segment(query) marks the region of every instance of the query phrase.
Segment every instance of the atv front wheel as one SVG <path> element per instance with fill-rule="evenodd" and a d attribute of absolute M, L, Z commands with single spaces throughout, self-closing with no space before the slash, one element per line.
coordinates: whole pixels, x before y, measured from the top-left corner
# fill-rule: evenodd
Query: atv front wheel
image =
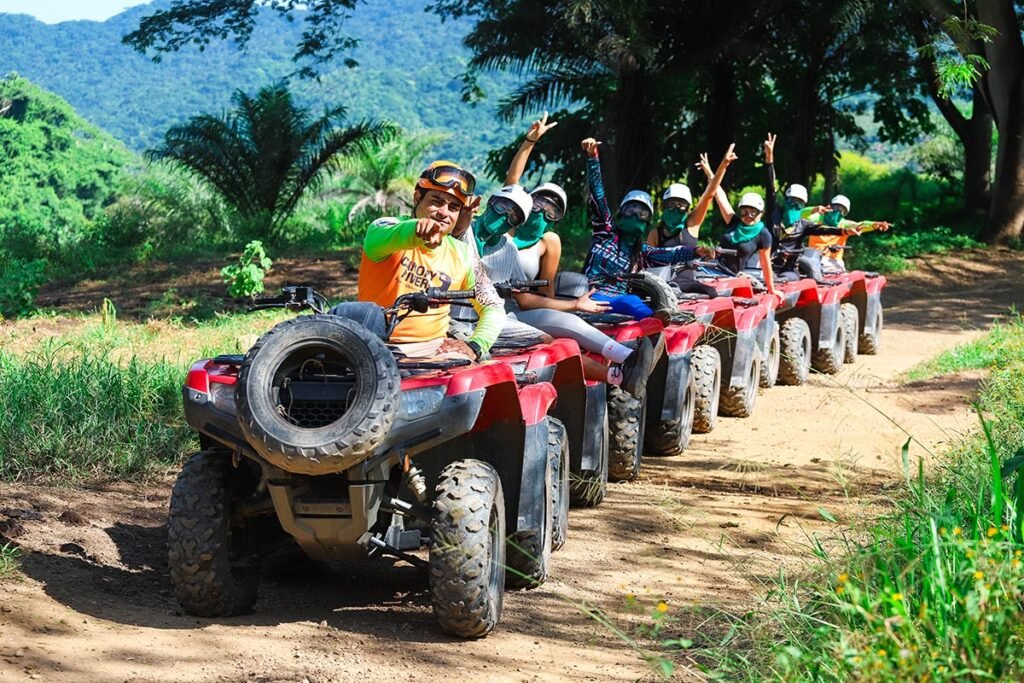
<path fill-rule="evenodd" d="M 214 617 L 242 614 L 250 611 L 256 601 L 259 577 L 259 561 L 248 550 L 245 523 L 232 520 L 232 501 L 244 470 L 232 468 L 230 452 L 202 451 L 186 462 L 172 490 L 168 518 L 168 563 L 175 595 L 186 612 L 195 616 Z"/>
<path fill-rule="evenodd" d="M 850 303 L 843 303 L 840 307 L 840 323 L 845 329 L 844 363 L 849 364 L 856 362 L 858 350 L 859 324 L 859 314 L 855 305 Z"/>
<path fill-rule="evenodd" d="M 722 415 L 743 418 L 753 415 L 758 393 L 759 382 L 761 375 L 761 357 L 755 353 L 751 358 L 744 380 L 744 385 L 737 387 L 722 385 L 719 410 Z"/>
<path fill-rule="evenodd" d="M 432 525 L 432 542 L 429 553 L 430 590 L 433 610 L 443 629 L 457 636 L 465 638 L 479 638 L 491 632 L 499 621 L 502 609 L 505 578 L 505 517 L 503 492 L 498 474 L 490 465 L 477 460 L 467 459 L 451 463 L 442 470 L 435 491 Z"/>
<path fill-rule="evenodd" d="M 569 446 L 565 428 L 561 421 L 549 416 L 548 454 L 552 469 L 552 483 L 553 517 L 551 547 L 552 551 L 558 550 L 565 545 L 568 529 L 568 520 L 570 505 L 569 476 L 570 465 L 569 458 Z"/>
<path fill-rule="evenodd" d="M 692 365 L 685 390 L 680 416 L 672 420 L 656 422 L 647 428 L 645 436 L 645 448 L 648 454 L 659 456 L 675 456 L 683 452 L 688 446 L 693 429 L 695 413 L 696 387 Z"/>
<path fill-rule="evenodd" d="M 712 431 L 716 425 L 719 408 L 721 381 L 721 360 L 719 352 L 714 347 L 707 345 L 698 345 L 693 351 L 691 358 L 691 374 L 693 375 L 695 388 L 693 433 L 707 433 Z"/>
<path fill-rule="evenodd" d="M 883 326 L 883 311 L 880 301 L 874 316 L 873 332 L 869 334 L 862 331 L 858 340 L 858 350 L 860 354 L 869 355 L 874 355 L 878 353 Z"/>
<path fill-rule="evenodd" d="M 816 349 L 812 356 L 812 367 L 821 373 L 833 375 L 839 372 L 842 368 L 846 351 L 846 329 L 841 319 L 836 330 L 836 334 L 830 349 Z"/>
<path fill-rule="evenodd" d="M 773 324 L 773 330 L 768 342 L 767 353 L 761 366 L 760 381 L 760 386 L 764 388 L 770 388 L 774 386 L 778 379 L 780 364 L 780 329 L 777 322 Z"/>
<path fill-rule="evenodd" d="M 780 329 L 780 360 L 778 382 L 785 385 L 799 386 L 805 383 L 811 367 L 812 343 L 810 328 L 804 320 L 799 318 L 791 318 L 783 323 Z"/>
<path fill-rule="evenodd" d="M 638 399 L 617 386 L 608 386 L 608 411 L 611 428 L 609 452 L 609 481 L 634 481 L 639 473 L 641 463 L 646 403 L 645 399 Z"/>

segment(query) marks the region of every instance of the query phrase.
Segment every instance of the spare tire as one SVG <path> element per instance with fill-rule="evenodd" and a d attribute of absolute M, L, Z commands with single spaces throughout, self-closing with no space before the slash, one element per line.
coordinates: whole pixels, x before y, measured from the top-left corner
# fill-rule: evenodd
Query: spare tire
<path fill-rule="evenodd" d="M 655 311 L 667 311 L 675 314 L 678 310 L 678 297 L 668 283 L 660 277 L 649 272 L 642 272 L 632 275 L 628 285 L 629 290 L 648 300 L 648 306 Z"/>
<path fill-rule="evenodd" d="M 261 337 L 245 356 L 239 374 L 235 392 L 240 428 L 253 448 L 270 463 L 292 473 L 317 475 L 340 472 L 368 457 L 385 437 L 397 413 L 401 378 L 395 359 L 383 341 L 352 320 L 330 315 L 311 315 L 282 322 Z"/>

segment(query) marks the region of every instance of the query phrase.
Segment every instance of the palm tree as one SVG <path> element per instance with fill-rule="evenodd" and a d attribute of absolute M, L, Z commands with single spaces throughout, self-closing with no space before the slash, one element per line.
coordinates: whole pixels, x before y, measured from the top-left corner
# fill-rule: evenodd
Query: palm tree
<path fill-rule="evenodd" d="M 339 194 L 354 202 L 348 214 L 350 222 L 359 214 L 369 210 L 383 216 L 390 208 L 401 212 L 411 209 L 411 199 L 416 180 L 421 169 L 422 158 L 428 150 L 447 139 L 450 135 L 428 131 L 407 133 L 395 127 L 374 139 L 360 140 L 340 163 L 341 176 L 336 187 L 327 194 Z"/>
<path fill-rule="evenodd" d="M 309 111 L 296 105 L 285 82 L 281 81 L 263 88 L 253 97 L 238 89 L 232 97 L 234 109 L 219 116 L 202 114 L 168 130 L 162 145 L 145 154 L 150 161 L 169 161 L 209 184 L 247 221 L 255 227 L 275 233 L 293 212 L 304 193 L 319 188 L 325 173 L 339 167 L 342 155 L 387 133 L 390 125 L 377 122 L 361 122 L 351 127 L 340 127 L 346 111 L 341 105 L 325 111 L 323 116 L 314 120 Z"/>

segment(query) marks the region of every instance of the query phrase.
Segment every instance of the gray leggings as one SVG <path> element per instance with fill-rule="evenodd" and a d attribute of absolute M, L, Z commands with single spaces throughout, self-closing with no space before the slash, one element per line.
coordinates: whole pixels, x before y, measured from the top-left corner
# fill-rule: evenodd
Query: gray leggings
<path fill-rule="evenodd" d="M 582 349 L 599 354 L 603 353 L 606 344 L 612 339 L 574 314 L 545 308 L 516 311 L 514 314 L 517 320 L 538 329 L 556 338 L 566 338 L 575 340 Z"/>

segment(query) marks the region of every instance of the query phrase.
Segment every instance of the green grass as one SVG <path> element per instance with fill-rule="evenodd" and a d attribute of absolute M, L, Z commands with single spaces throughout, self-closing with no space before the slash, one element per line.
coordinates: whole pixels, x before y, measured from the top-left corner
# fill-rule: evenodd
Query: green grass
<path fill-rule="evenodd" d="M 81 353 L 67 347 L 52 346 L 39 353 L 22 356 L 0 355 L 0 411 L 5 417 L 0 423 L 0 480 L 48 479 L 65 481 L 122 478 L 146 472 L 160 465 L 170 465 L 194 447 L 194 439 L 183 420 L 180 394 L 186 368 L 166 362 L 146 362 L 133 358 L 119 364 L 104 355 Z"/>
<path fill-rule="evenodd" d="M 0 546 L 0 580 L 10 578 L 16 574 L 19 568 L 20 562 L 20 551 L 18 547 L 10 543 Z"/>
<path fill-rule="evenodd" d="M 836 523 L 834 535 L 839 542 L 826 545 L 812 538 L 816 565 L 794 577 L 780 572 L 757 611 L 742 616 L 720 613 L 703 621 L 701 632 L 688 633 L 683 624 L 664 626 L 661 632 L 700 641 L 697 650 L 685 644 L 664 652 L 677 661 L 699 661 L 712 679 L 734 681 L 983 681 L 1024 679 L 1024 623 L 1020 616 L 1024 595 L 1024 473 L 1024 393 L 1024 328 L 1019 319 L 995 328 L 979 348 L 995 349 L 989 356 L 979 350 L 968 357 L 985 358 L 992 375 L 984 382 L 978 407 L 983 428 L 940 457 L 926 472 L 923 463 L 913 463 L 908 446 L 904 448 L 904 487 L 893 499 L 882 501 L 892 510 L 877 519 L 848 528 Z"/>
<path fill-rule="evenodd" d="M 906 379 L 913 381 L 969 370 L 998 368 L 1004 367 L 1015 359 L 1024 356 L 1024 320 L 1016 313 L 1007 323 L 995 323 L 990 333 L 974 341 L 959 345 L 942 353 L 936 357 L 918 365 L 907 372 Z"/>

